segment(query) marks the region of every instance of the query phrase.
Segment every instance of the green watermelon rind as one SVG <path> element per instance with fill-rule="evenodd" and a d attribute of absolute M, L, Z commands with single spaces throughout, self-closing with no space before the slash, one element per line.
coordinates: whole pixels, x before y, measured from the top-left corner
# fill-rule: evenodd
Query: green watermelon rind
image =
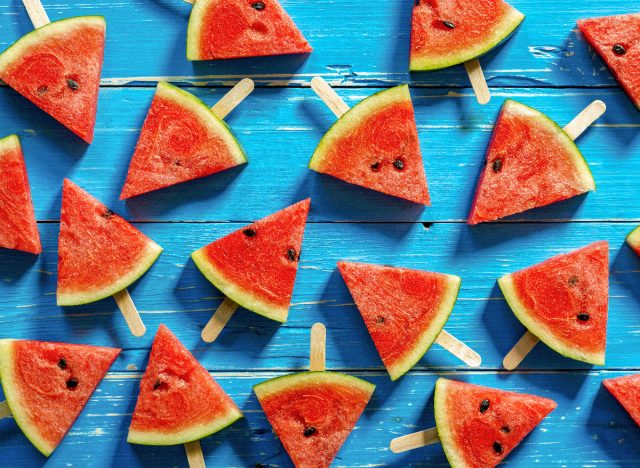
<path fill-rule="evenodd" d="M 20 150 L 21 148 L 20 139 L 17 135 L 13 134 L 0 139 L 0 149 L 5 150 Z"/>
<path fill-rule="evenodd" d="M 525 15 L 509 5 L 510 12 L 504 16 L 502 23 L 496 28 L 493 34 L 486 41 L 478 43 L 452 57 L 433 59 L 424 56 L 420 57 L 411 57 L 409 68 L 411 72 L 431 71 L 442 69 L 461 64 L 484 55 L 509 38 L 515 31 L 525 18 Z"/>
<path fill-rule="evenodd" d="M 372 395 L 376 387 L 375 385 L 356 377 L 340 373 L 328 371 L 311 371 L 285 375 L 274 378 L 253 386 L 253 390 L 260 399 L 294 388 L 308 386 L 315 387 L 320 384 L 338 384 L 357 388 Z"/>
<path fill-rule="evenodd" d="M 452 429 L 449 423 L 450 418 L 447 412 L 446 397 L 448 393 L 447 388 L 451 380 L 440 377 L 436 382 L 434 396 L 434 407 L 436 426 L 439 438 L 447 459 L 452 467 L 466 467 L 467 465 L 464 459 L 459 455 L 458 450 L 455 449 L 456 445 Z"/>
<path fill-rule="evenodd" d="M 535 336 L 552 349 L 564 356 L 572 359 L 596 365 L 605 365 L 605 353 L 587 353 L 583 351 L 576 350 L 570 343 L 566 343 L 556 338 L 550 330 L 533 317 L 519 299 L 518 295 L 513 283 L 513 274 L 508 274 L 497 280 L 498 284 L 509 306 L 518 320 Z"/>
<path fill-rule="evenodd" d="M 634 249 L 640 249 L 640 226 L 638 226 L 626 236 L 626 242 Z"/>

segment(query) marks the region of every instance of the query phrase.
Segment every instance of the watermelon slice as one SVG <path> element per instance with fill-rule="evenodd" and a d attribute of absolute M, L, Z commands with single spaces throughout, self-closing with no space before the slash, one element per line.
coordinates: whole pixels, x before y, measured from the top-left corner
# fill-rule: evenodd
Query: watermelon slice
<path fill-rule="evenodd" d="M 201 439 L 220 431 L 244 416 L 231 399 L 215 381 L 208 372 L 193 356 L 171 332 L 166 326 L 160 325 L 153 343 L 148 364 L 140 385 L 140 392 L 129 429 L 128 442 L 145 445 L 177 445 Z"/>
<path fill-rule="evenodd" d="M 598 365 L 605 365 L 606 332 L 608 311 L 609 248 L 607 242 L 601 241 L 570 253 L 556 256 L 542 263 L 503 277 L 497 281 L 509 305 L 516 316 L 528 330 L 550 347 L 566 357 Z"/>
<path fill-rule="evenodd" d="M 506 391 L 440 378 L 436 383 L 434 402 L 436 423 L 439 437 L 450 465 L 454 467 L 470 467 L 487 468 L 500 464 L 516 446 L 558 405 L 552 400 L 532 395 Z"/>
<path fill-rule="evenodd" d="M 187 59 L 191 61 L 295 54 L 310 53 L 312 48 L 286 12 L 277 0 L 197 0 L 192 10 L 187 31 Z"/>
<path fill-rule="evenodd" d="M 640 226 L 639 226 L 633 230 L 626 238 L 626 240 L 628 244 L 634 251 L 637 255 L 640 255 Z"/>
<path fill-rule="evenodd" d="M 640 109 L 640 13 L 579 20 L 577 25 L 591 46 L 604 60 L 613 74 L 632 100 L 638 109 Z"/>
<path fill-rule="evenodd" d="M 35 341 L 0 339 L 0 377 L 6 399 L 15 420 L 26 436 L 41 453 L 48 456 L 57 448 L 80 414 L 94 391 L 120 352 L 121 349 Z"/>
<path fill-rule="evenodd" d="M 312 170 L 332 176 L 347 182 L 428 206 L 430 201 L 418 136 L 413 107 L 408 85 L 401 85 L 375 94 L 363 100 L 342 116 L 323 137 L 314 153 L 309 165 Z"/>
<path fill-rule="evenodd" d="M 310 199 L 306 199 L 228 235 L 192 253 L 193 261 L 206 278 L 225 295 L 243 307 L 256 313 L 276 321 L 286 322 L 297 271 L 305 225 L 310 205 Z"/>
<path fill-rule="evenodd" d="M 338 267 L 354 299 L 377 349 L 392 379 L 396 380 L 410 370 L 422 357 L 430 347 L 442 330 L 456 302 L 461 281 L 457 276 L 408 269 L 358 263 L 339 262 Z"/>
<path fill-rule="evenodd" d="M 495 220 L 531 209 L 571 198 L 595 189 L 595 183 L 587 163 L 571 138 L 554 122 L 539 111 L 518 102 L 507 99 L 502 107 L 486 156 L 486 165 L 481 174 L 468 222 L 472 224 Z"/>
<path fill-rule="evenodd" d="M 30 188 L 25 164 L 19 138 L 15 134 L 0 140 L 0 247 L 18 250 L 35 254 L 39 254 L 42 250 L 30 192 Z"/>
<path fill-rule="evenodd" d="M 273 379 L 254 386 L 253 389 L 271 425 L 296 467 L 301 468 L 317 468 L 328 467 L 349 435 L 373 394 L 374 385 L 354 377 L 331 372 L 303 372 Z"/>
<path fill-rule="evenodd" d="M 603 380 L 603 384 L 607 389 L 620 403 L 630 415 L 639 427 L 640 425 L 640 374 L 638 374 Z"/>
<path fill-rule="evenodd" d="M 0 55 L 0 78 L 22 95 L 46 112 L 88 143 L 92 142 L 96 116 L 100 77 L 104 53 L 106 24 L 104 18 L 99 16 L 83 16 L 56 21 L 42 27 L 24 36 Z"/>
<path fill-rule="evenodd" d="M 57 302 L 59 306 L 81 305 L 103 299 L 123 290 L 142 276 L 155 261 L 162 251 L 160 247 L 126 221 L 72 182 L 65 178 L 63 186 L 58 268 Z"/>
<path fill-rule="evenodd" d="M 195 96 L 165 82 L 160 82 L 142 129 L 120 198 L 125 199 L 190 180 L 203 177 L 237 166 L 246 162 L 245 154 L 229 128 L 210 108 Z"/>
<path fill-rule="evenodd" d="M 413 8 L 410 55 L 410 71 L 425 71 L 445 68 L 463 63 L 487 53 L 512 34 L 524 19 L 524 15 L 502 0 L 474 0 L 472 4 L 458 0 L 416 0 Z"/>

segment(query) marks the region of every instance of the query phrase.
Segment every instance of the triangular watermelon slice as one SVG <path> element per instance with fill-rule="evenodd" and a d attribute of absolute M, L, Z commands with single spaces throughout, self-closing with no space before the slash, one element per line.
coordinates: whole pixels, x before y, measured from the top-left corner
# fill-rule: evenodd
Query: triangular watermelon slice
<path fill-rule="evenodd" d="M 181 89 L 164 82 L 160 82 L 142 129 L 120 198 L 125 199 L 190 180 L 210 175 L 247 162 L 244 152 L 224 121 L 217 117 L 213 111 L 197 97 Z"/>
<path fill-rule="evenodd" d="M 523 20 L 525 16 L 502 0 L 475 0 L 469 3 L 456 0 L 415 0 L 412 19 L 410 58 L 410 71 L 425 71 L 445 68 L 463 63 L 487 53 L 512 34 Z"/>
<path fill-rule="evenodd" d="M 507 99 L 501 109 L 487 153 L 485 166 L 481 174 L 468 222 L 472 224 L 495 220 L 531 209 L 571 198 L 595 189 L 595 182 L 588 166 L 579 150 L 568 134 L 544 114 L 519 102 Z"/>
<path fill-rule="evenodd" d="M 550 347 L 566 357 L 598 365 L 604 365 L 605 361 L 608 310 L 609 250 L 607 242 L 601 241 L 567 254 L 559 255 L 539 264 L 505 276 L 497 281 L 509 305 L 516 316 L 528 330 Z"/>
<path fill-rule="evenodd" d="M 640 374 L 637 374 L 610 379 L 603 380 L 603 384 L 607 389 L 619 402 L 629 414 L 639 427 L 640 425 Z"/>
<path fill-rule="evenodd" d="M 347 182 L 428 206 L 430 202 L 413 107 L 408 85 L 401 85 L 375 94 L 363 100 L 342 116 L 323 137 L 314 153 L 309 165 L 312 170 L 332 176 Z"/>
<path fill-rule="evenodd" d="M 516 446 L 558 405 L 552 400 L 532 395 L 506 391 L 440 378 L 436 384 L 434 402 L 436 423 L 439 437 L 450 465 L 454 467 L 474 467 L 491 468 L 501 463 Z"/>
<path fill-rule="evenodd" d="M 578 20 L 578 28 L 585 36 L 592 48 L 602 57 L 617 80 L 625 90 L 636 106 L 640 109 L 640 58 L 640 13 Z"/>
<path fill-rule="evenodd" d="M 0 55 L 0 78 L 17 91 L 71 130 L 88 143 L 92 143 L 97 110 L 97 103 L 104 52 L 106 25 L 104 18 L 99 16 L 83 16 L 56 21 L 37 29 L 23 37 Z"/>
<path fill-rule="evenodd" d="M 19 138 L 15 134 L 0 140 L 0 247 L 18 250 L 36 254 L 41 253 L 42 249 L 33 207 L 27 173 Z"/>
<path fill-rule="evenodd" d="M 192 253 L 193 261 L 206 278 L 225 295 L 243 307 L 273 320 L 286 322 L 297 271 L 306 221 L 310 205 L 309 198 L 234 232 Z"/>
<path fill-rule="evenodd" d="M 123 290 L 142 276 L 156 260 L 163 249 L 129 223 L 72 182 L 66 178 L 63 185 L 58 268 L 57 304 L 61 306 L 80 305 L 100 300 Z"/>
<path fill-rule="evenodd" d="M 626 237 L 626 241 L 629 246 L 633 249 L 636 254 L 640 256 L 640 226 L 638 226 Z"/>
<path fill-rule="evenodd" d="M 328 468 L 355 425 L 372 396 L 375 386 L 358 378 L 331 372 L 303 372 L 273 379 L 254 386 L 253 389 L 272 427 L 297 468 Z"/>
<path fill-rule="evenodd" d="M 396 380 L 407 372 L 421 359 L 440 333 L 449 317 L 457 298 L 461 282 L 459 277 L 445 274 L 385 266 L 357 263 L 339 262 L 338 267 L 354 299 L 377 349 L 392 379 Z"/>
<path fill-rule="evenodd" d="M 201 439 L 220 431 L 244 416 L 231 399 L 204 368 L 171 332 L 166 326 L 160 325 L 153 343 L 148 364 L 140 385 L 140 392 L 132 419 L 127 440 L 131 443 L 146 445 L 177 445 Z"/>
<path fill-rule="evenodd" d="M 0 339 L 0 377 L 6 399 L 15 420 L 26 436 L 41 453 L 48 456 L 57 448 L 80 414 L 94 391 L 120 352 L 120 349 L 82 345 L 21 340 Z"/>
<path fill-rule="evenodd" d="M 312 48 L 286 12 L 277 0 L 198 0 L 192 9 L 187 34 L 187 59 L 191 61 L 294 54 L 311 53 Z"/>

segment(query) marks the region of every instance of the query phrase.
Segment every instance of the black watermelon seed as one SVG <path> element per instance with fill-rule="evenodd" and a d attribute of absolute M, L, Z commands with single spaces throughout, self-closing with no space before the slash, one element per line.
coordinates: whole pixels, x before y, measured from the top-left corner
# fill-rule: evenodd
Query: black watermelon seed
<path fill-rule="evenodd" d="M 501 429 L 502 432 L 505 433 L 510 433 L 510 428 L 507 426 L 503 426 Z"/>
<path fill-rule="evenodd" d="M 156 390 L 160 388 L 162 384 L 163 383 L 159 380 L 156 380 L 155 384 L 154 382 L 153 390 Z"/>
<path fill-rule="evenodd" d="M 41 85 L 43 86 L 38 87 L 37 91 L 39 95 L 43 95 L 47 93 L 48 93 L 49 90 L 47 86 L 45 85 Z"/>
<path fill-rule="evenodd" d="M 378 171 L 380 168 L 380 163 L 378 162 L 376 162 L 370 166 L 372 171 Z"/>
<path fill-rule="evenodd" d="M 420 4 L 420 0 L 415 0 L 415 6 L 419 6 Z"/>
<path fill-rule="evenodd" d="M 493 448 L 494 450 L 497 454 L 501 454 L 503 453 L 503 449 L 502 444 L 498 442 L 494 442 L 493 444 Z"/>
<path fill-rule="evenodd" d="M 255 237 L 257 234 L 256 230 L 251 228 L 246 228 L 248 229 L 243 230 L 244 235 L 251 238 Z"/>
<path fill-rule="evenodd" d="M 255 2 L 250 6 L 256 10 L 261 11 L 265 9 L 266 7 L 265 3 L 261 1 L 257 1 L 259 2 Z"/>
<path fill-rule="evenodd" d="M 481 402 L 480 407 L 480 412 L 483 413 L 487 411 L 489 409 L 490 405 L 490 401 L 486 399 L 485 399 Z"/>
<path fill-rule="evenodd" d="M 443 25 L 450 29 L 455 29 L 455 27 L 456 27 L 454 23 L 449 21 L 442 21 Z"/>
<path fill-rule="evenodd" d="M 292 262 L 296 260 L 296 253 L 295 249 L 291 248 L 287 250 L 287 258 Z"/>
<path fill-rule="evenodd" d="M 316 433 L 318 431 L 313 427 L 307 427 L 304 431 L 303 435 L 306 437 L 309 437 Z"/>
<path fill-rule="evenodd" d="M 396 169 L 401 171 L 402 170 L 404 169 L 404 162 L 399 158 L 395 160 L 393 164 Z"/>
<path fill-rule="evenodd" d="M 376 322 L 379 324 L 384 324 L 385 322 L 385 318 L 382 316 L 378 316 Z"/>
<path fill-rule="evenodd" d="M 74 378 L 72 378 L 66 381 L 66 385 L 68 389 L 74 389 L 78 386 L 79 382 L 78 379 Z"/>
<path fill-rule="evenodd" d="M 115 214 L 111 209 L 107 208 L 103 214 L 102 216 L 105 218 L 109 219 L 110 218 Z"/>
<path fill-rule="evenodd" d="M 568 284 L 571 286 L 575 286 L 579 281 L 578 277 L 574 275 L 568 279 Z"/>
<path fill-rule="evenodd" d="M 626 54 L 626 50 L 624 46 L 620 44 L 615 44 L 612 49 L 615 54 L 620 56 Z"/>
<path fill-rule="evenodd" d="M 492 167 L 492 169 L 494 173 L 498 173 L 502 170 L 503 166 L 503 163 L 501 159 L 497 159 L 493 162 Z"/>
<path fill-rule="evenodd" d="M 582 312 L 577 315 L 578 320 L 585 322 L 589 320 L 590 319 L 590 315 L 589 314 L 585 312 Z"/>
<path fill-rule="evenodd" d="M 60 358 L 57 364 L 59 368 L 63 370 L 67 368 L 67 363 L 65 359 L 66 358 Z"/>
<path fill-rule="evenodd" d="M 66 80 L 67 84 L 70 89 L 75 91 L 79 89 L 79 87 L 80 87 L 78 82 L 72 79 L 68 78 Z"/>
<path fill-rule="evenodd" d="M 178 159 L 174 161 L 174 165 L 180 167 L 182 166 L 182 164 L 180 160 Z"/>

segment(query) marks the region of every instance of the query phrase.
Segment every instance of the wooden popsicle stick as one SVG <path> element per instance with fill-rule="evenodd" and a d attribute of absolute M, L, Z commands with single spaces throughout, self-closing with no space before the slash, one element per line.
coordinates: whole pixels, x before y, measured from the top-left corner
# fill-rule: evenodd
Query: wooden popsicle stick
<path fill-rule="evenodd" d="M 325 80 L 320 77 L 314 77 L 311 81 L 311 87 L 315 92 L 338 118 L 342 117 L 350 108 Z"/>
<path fill-rule="evenodd" d="M 50 23 L 50 21 L 46 12 L 40 1 L 41 0 L 22 0 L 22 1 L 33 24 L 36 29 L 41 27 Z"/>
<path fill-rule="evenodd" d="M 480 355 L 455 337 L 443 329 L 437 337 L 435 341 L 437 343 L 469 366 L 472 367 L 478 367 L 482 364 L 482 359 Z"/>
<path fill-rule="evenodd" d="M 11 412 L 9 407 L 6 401 L 1 401 L 0 404 L 0 419 L 2 419 L 10 417 L 12 413 Z"/>
<path fill-rule="evenodd" d="M 316 323 L 311 327 L 310 352 L 310 371 L 326 371 L 326 327 L 321 323 Z"/>
<path fill-rule="evenodd" d="M 504 358 L 503 363 L 504 368 L 508 370 L 514 370 L 534 348 L 538 344 L 540 340 L 528 330 L 523 336 L 509 352 Z"/>
<path fill-rule="evenodd" d="M 606 112 L 606 106 L 604 102 L 600 100 L 594 101 L 576 116 L 568 125 L 564 127 L 564 131 L 569 135 L 572 140 L 577 139 L 591 125 Z"/>
<path fill-rule="evenodd" d="M 234 108 L 242 102 L 254 89 L 254 82 L 248 78 L 244 78 L 239 82 L 226 94 L 212 107 L 212 111 L 221 119 L 226 118 L 228 114 L 232 112 Z"/>
<path fill-rule="evenodd" d="M 182 0 L 187 3 L 194 4 L 195 2 L 195 0 Z"/>
<path fill-rule="evenodd" d="M 137 337 L 143 336 L 146 332 L 146 328 L 130 295 L 129 294 L 127 288 L 113 295 L 113 296 L 132 334 Z"/>
<path fill-rule="evenodd" d="M 428 429 L 410 434 L 393 439 L 390 444 L 390 450 L 394 453 L 399 453 L 430 445 L 432 445 L 440 442 L 440 441 L 436 427 Z"/>
<path fill-rule="evenodd" d="M 206 468 L 204 457 L 201 446 L 199 441 L 195 441 L 184 444 L 189 466 L 191 468 Z"/>
<path fill-rule="evenodd" d="M 482 105 L 486 104 L 490 101 L 491 97 L 490 91 L 483 72 L 482 68 L 478 59 L 473 59 L 464 63 L 465 68 L 469 77 L 471 84 L 476 96 L 478 103 Z"/>
<path fill-rule="evenodd" d="M 224 327 L 235 313 L 239 307 L 239 305 L 227 297 L 225 298 L 202 331 L 201 336 L 204 341 L 208 343 L 215 341 Z"/>

